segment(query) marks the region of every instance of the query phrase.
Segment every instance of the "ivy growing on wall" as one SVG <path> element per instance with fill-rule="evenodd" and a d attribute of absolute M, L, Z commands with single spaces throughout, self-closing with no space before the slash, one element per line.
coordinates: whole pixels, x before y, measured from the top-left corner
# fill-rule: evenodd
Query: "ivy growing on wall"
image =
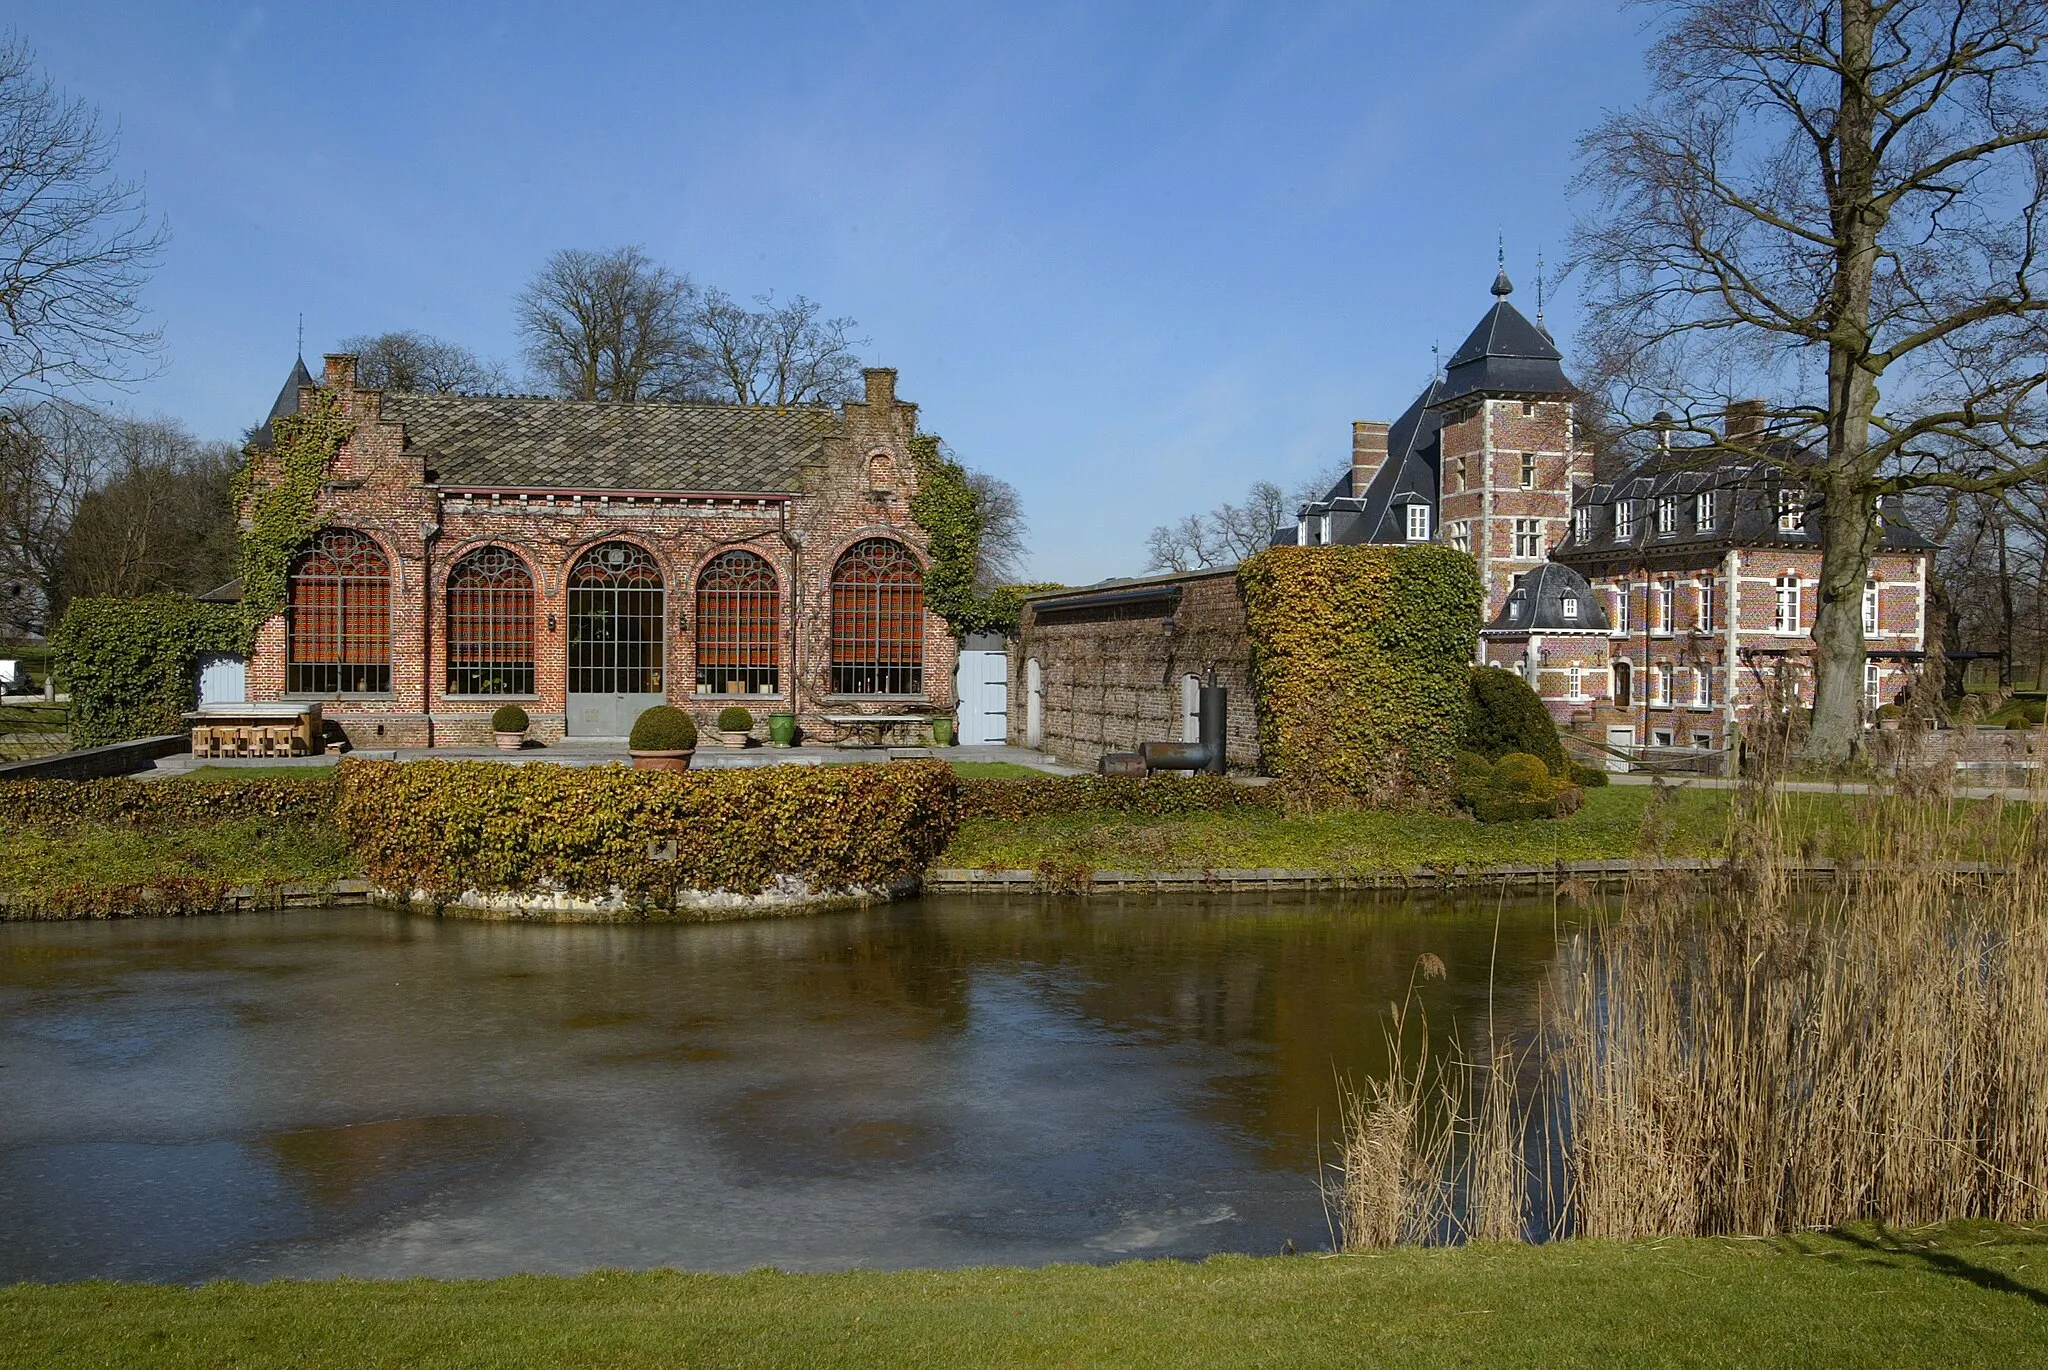
<path fill-rule="evenodd" d="M 253 450 L 235 482 L 235 502 L 250 520 L 241 537 L 240 567 L 242 583 L 240 614 L 245 651 L 263 623 L 284 609 L 291 558 L 318 529 L 317 502 L 321 483 L 351 427 L 333 394 L 316 390 L 297 413 L 280 417 L 272 423 L 274 445 L 267 458 Z"/>
<path fill-rule="evenodd" d="M 1468 666 L 1476 646 L 1482 596 L 1473 560 L 1447 547 L 1356 546 L 1268 548 L 1240 565 L 1263 755 L 1295 806 L 1437 802 L 1449 792 L 1452 760 L 1462 744 L 1468 704 Z"/>
<path fill-rule="evenodd" d="M 242 625 L 232 606 L 201 603 L 181 595 L 163 594 L 133 598 L 87 597 L 72 600 L 51 642 L 71 697 L 70 727 L 73 746 L 86 747 L 182 731 L 181 713 L 194 707 L 199 657 L 208 652 L 232 652 L 242 647 Z"/>

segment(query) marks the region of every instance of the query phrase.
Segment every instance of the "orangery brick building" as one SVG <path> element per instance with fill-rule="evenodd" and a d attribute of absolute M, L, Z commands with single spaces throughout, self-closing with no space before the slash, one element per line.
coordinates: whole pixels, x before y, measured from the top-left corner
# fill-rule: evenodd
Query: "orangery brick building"
<path fill-rule="evenodd" d="M 910 452 L 917 407 L 896 398 L 894 370 L 868 369 L 864 398 L 835 408 L 581 402 L 545 398 L 390 392 L 358 387 L 353 356 L 328 356 L 322 383 L 350 428 L 319 489 L 316 533 L 291 562 L 286 608 L 262 627 L 246 669 L 251 700 L 316 699 L 356 747 L 488 745 L 491 713 L 505 702 L 522 706 L 538 739 L 624 737 L 641 710 L 664 701 L 690 710 L 705 727 L 723 705 L 746 704 L 757 720 L 786 711 L 811 738 L 836 738 L 860 715 L 919 718 L 951 707 L 956 641 L 924 604 L 925 538 L 908 513 L 917 478 Z M 315 384 L 300 364 L 271 415 L 294 412 Z M 255 437 L 260 478 L 270 424 Z"/>

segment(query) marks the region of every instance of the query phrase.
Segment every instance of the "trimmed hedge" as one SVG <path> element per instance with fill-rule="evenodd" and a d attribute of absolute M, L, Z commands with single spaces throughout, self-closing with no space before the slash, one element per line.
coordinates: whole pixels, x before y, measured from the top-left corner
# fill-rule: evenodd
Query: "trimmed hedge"
<path fill-rule="evenodd" d="M 250 820 L 322 821 L 329 815 L 336 794 L 332 775 L 316 779 L 277 777 L 219 780 L 183 777 L 147 782 L 125 777 L 88 780 L 36 779 L 0 781 L 0 824 L 57 826 L 77 822 L 118 823 L 142 829 Z"/>
<path fill-rule="evenodd" d="M 1293 804 L 1354 803 L 1381 804 L 1441 799 L 1450 788 L 1452 759 L 1461 747 L 1468 704 L 1467 676 L 1480 625 L 1481 589 L 1472 558 L 1447 547 L 1360 546 L 1270 547 L 1242 563 L 1238 572 L 1252 647 L 1253 677 L 1264 758 Z"/>
<path fill-rule="evenodd" d="M 1114 812 L 1149 817 L 1174 817 L 1220 811 L 1277 809 L 1279 805 L 1275 788 L 1238 785 L 1223 777 L 1205 774 L 1188 777 L 1161 775 L 1139 779 L 1092 776 L 960 780 L 960 818 L 1016 819 L 1090 812 Z"/>
<path fill-rule="evenodd" d="M 73 747 L 81 748 L 184 731 L 182 713 L 195 706 L 199 657 L 202 653 L 239 651 L 244 642 L 238 610 L 232 605 L 202 604 L 181 595 L 161 594 L 128 599 L 89 596 L 71 601 L 51 643 L 71 700 L 69 720 Z"/>
<path fill-rule="evenodd" d="M 948 766 L 931 762 L 661 773 L 606 766 L 587 769 L 428 760 L 404 763 L 348 759 L 340 763 L 336 819 L 368 879 L 394 891 L 448 901 L 465 893 L 558 889 L 574 895 L 603 896 L 616 889 L 630 899 L 666 905 L 682 890 L 760 892 L 781 876 L 802 877 L 816 892 L 885 886 L 918 876 L 944 848 L 957 825 L 957 784 Z M 674 859 L 661 859 L 672 840 Z"/>
<path fill-rule="evenodd" d="M 1465 727 L 1465 749 L 1495 762 L 1514 752 L 1538 756 L 1554 776 L 1567 776 L 1570 766 L 1551 715 L 1527 680 L 1516 672 L 1495 666 L 1469 667 L 1469 696 Z"/>
<path fill-rule="evenodd" d="M 1543 758 L 1526 752 L 1509 752 L 1496 763 L 1475 752 L 1467 751 L 1457 756 L 1454 766 L 1458 802 L 1483 823 L 1568 817 L 1583 805 L 1583 790 L 1553 773 Z"/>

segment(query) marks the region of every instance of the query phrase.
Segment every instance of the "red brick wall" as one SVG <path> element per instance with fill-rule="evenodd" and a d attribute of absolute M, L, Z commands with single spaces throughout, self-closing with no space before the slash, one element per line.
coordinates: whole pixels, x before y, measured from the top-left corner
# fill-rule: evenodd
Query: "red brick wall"
<path fill-rule="evenodd" d="M 916 407 L 893 398 L 893 372 L 863 402 L 845 405 L 842 430 L 805 474 L 799 491 L 752 502 L 579 498 L 466 497 L 427 486 L 421 458 L 405 449 L 401 426 L 380 419 L 381 393 L 354 388 L 352 360 L 330 357 L 326 382 L 356 423 L 321 492 L 318 514 L 323 524 L 356 529 L 377 539 L 392 564 L 392 688 L 388 695 L 331 701 L 326 710 L 358 747 L 486 744 L 489 714 L 509 698 L 527 708 L 539 739 L 559 739 L 565 715 L 566 575 L 578 556 L 594 544 L 614 539 L 637 543 L 663 568 L 668 641 L 663 683 L 670 702 L 690 709 L 703 727 L 734 697 L 695 694 L 694 622 L 696 574 L 711 557 L 734 546 L 756 551 L 777 569 L 781 592 L 780 694 L 740 696 L 755 713 L 794 711 L 808 736 L 833 738 L 826 714 L 924 712 L 952 708 L 956 644 L 942 618 L 926 613 L 922 695 L 916 700 L 829 695 L 829 584 L 833 567 L 844 548 L 868 535 L 896 538 L 923 560 L 926 540 L 907 512 L 916 477 L 907 442 L 916 430 Z M 535 582 L 536 691 L 530 697 L 450 698 L 446 691 L 446 576 L 457 559 L 486 544 L 509 548 L 524 560 Z M 251 699 L 279 699 L 285 686 L 283 617 L 264 624 L 248 669 Z"/>

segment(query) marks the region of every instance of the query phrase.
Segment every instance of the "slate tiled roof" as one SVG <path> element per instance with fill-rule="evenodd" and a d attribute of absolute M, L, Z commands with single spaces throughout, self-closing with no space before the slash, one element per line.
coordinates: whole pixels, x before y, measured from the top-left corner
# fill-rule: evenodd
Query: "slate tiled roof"
<path fill-rule="evenodd" d="M 301 387 L 311 387 L 314 383 L 302 357 L 296 360 L 294 367 L 265 419 L 252 436 L 250 445 L 259 449 L 270 449 L 274 444 L 273 424 L 279 418 L 297 412 Z"/>
<path fill-rule="evenodd" d="M 1475 393 L 1560 395 L 1570 393 L 1571 387 L 1562 370 L 1562 355 L 1546 333 L 1523 315 L 1506 299 L 1512 288 L 1503 271 L 1492 289 L 1497 301 L 1448 361 L 1438 403 L 1446 403 Z"/>
<path fill-rule="evenodd" d="M 1513 587 L 1493 620 L 1482 630 L 1488 634 L 1507 635 L 1581 632 L 1606 634 L 1612 626 L 1602 597 L 1594 594 L 1589 584 L 1577 571 L 1553 561 L 1516 575 Z M 1568 599 L 1574 613 L 1565 615 Z"/>
<path fill-rule="evenodd" d="M 382 416 L 404 424 L 408 449 L 419 451 L 440 484 L 453 487 L 741 493 L 787 492 L 801 488 L 800 471 L 841 428 L 840 414 L 828 408 L 785 408 L 657 403 L 626 404 L 534 398 L 386 392 Z"/>
<path fill-rule="evenodd" d="M 1313 517 L 1330 516 L 1330 544 L 1406 542 L 1406 505 L 1419 502 L 1432 506 L 1431 528 L 1437 524 L 1435 510 L 1440 490 L 1438 444 L 1442 418 L 1431 406 L 1440 393 L 1441 382 L 1433 381 L 1389 428 L 1387 458 L 1361 492 L 1352 489 L 1353 470 L 1347 469 L 1324 498 L 1304 506 L 1301 513 Z M 1274 545 L 1294 544 L 1299 529 L 1285 526 L 1274 533 Z"/>

